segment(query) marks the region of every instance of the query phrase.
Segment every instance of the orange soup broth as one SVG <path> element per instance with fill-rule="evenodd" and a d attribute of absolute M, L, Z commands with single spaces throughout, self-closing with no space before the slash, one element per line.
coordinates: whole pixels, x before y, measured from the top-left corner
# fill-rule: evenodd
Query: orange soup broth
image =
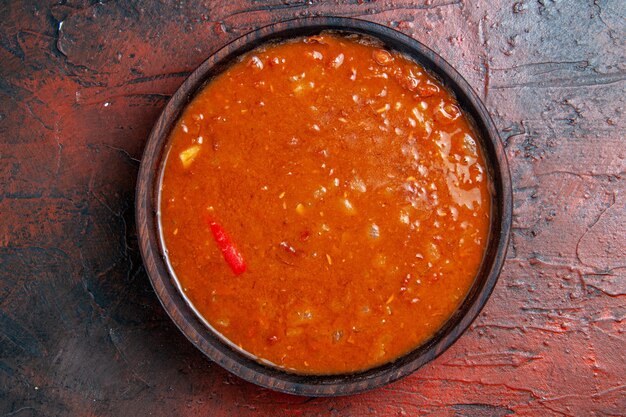
<path fill-rule="evenodd" d="M 160 200 L 161 225 L 169 262 L 187 298 L 217 332 L 254 356 L 296 373 L 330 374 L 360 371 L 394 360 L 425 342 L 444 324 L 465 297 L 479 269 L 489 233 L 490 197 L 484 159 L 476 135 L 452 95 L 419 65 L 398 53 L 385 51 L 374 43 L 327 34 L 257 48 L 209 82 L 188 105 L 170 135 L 170 148 L 164 170 Z M 245 262 L 245 273 L 235 273 L 207 222 L 218 224 Z"/>

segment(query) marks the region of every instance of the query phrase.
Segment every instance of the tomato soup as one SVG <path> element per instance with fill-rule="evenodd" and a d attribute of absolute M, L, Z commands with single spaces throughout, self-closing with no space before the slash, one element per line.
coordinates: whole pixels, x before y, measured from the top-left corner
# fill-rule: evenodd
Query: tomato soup
<path fill-rule="evenodd" d="M 411 59 L 367 39 L 329 33 L 265 46 L 251 51 L 207 83 L 189 103 L 172 130 L 161 185 L 160 214 L 163 242 L 169 263 L 186 298 L 212 328 L 231 343 L 261 361 L 298 374 L 334 374 L 361 371 L 392 361 L 421 345 L 437 332 L 465 298 L 479 269 L 488 238 L 490 219 L 490 196 L 484 158 L 476 134 L 454 98 L 439 81 Z"/>

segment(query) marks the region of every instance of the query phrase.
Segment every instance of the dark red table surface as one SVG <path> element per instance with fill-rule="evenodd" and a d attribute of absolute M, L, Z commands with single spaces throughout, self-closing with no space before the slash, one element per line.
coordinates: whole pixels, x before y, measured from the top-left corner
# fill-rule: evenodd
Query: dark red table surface
<path fill-rule="evenodd" d="M 72 0 L 59 2 L 3 1 L 0 8 L 0 416 L 314 416 L 383 416 L 624 415 L 626 411 L 626 88 L 626 3 L 618 0 L 574 1 L 485 1 L 449 0 L 320 2 L 312 1 L 97 2 Z M 389 25 L 420 40 L 451 62 L 481 95 L 499 128 L 510 161 L 514 190 L 513 235 L 503 272 L 490 301 L 470 330 L 444 355 L 404 380 L 361 395 L 339 398 L 312 399 L 273 393 L 242 381 L 208 361 L 173 326 L 156 298 L 141 263 L 134 223 L 134 191 L 139 161 L 150 129 L 169 97 L 196 66 L 221 45 L 257 27 L 284 19 L 321 14 L 358 17 Z"/>

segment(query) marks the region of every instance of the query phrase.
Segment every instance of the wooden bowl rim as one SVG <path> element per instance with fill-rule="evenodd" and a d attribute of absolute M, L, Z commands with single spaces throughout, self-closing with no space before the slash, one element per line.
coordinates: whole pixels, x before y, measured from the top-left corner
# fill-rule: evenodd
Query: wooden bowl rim
<path fill-rule="evenodd" d="M 505 151 L 495 126 L 482 102 L 464 78 L 441 57 L 418 41 L 391 28 L 359 19 L 323 16 L 284 21 L 266 26 L 235 39 L 214 53 L 191 74 L 169 100 L 149 136 L 143 155 L 137 182 L 135 209 L 139 244 L 144 264 L 152 285 L 163 307 L 181 332 L 205 355 L 224 368 L 243 379 L 261 386 L 285 393 L 310 396 L 332 396 L 353 394 L 378 387 L 408 375 L 438 356 L 457 340 L 478 315 L 488 299 L 496 283 L 505 258 L 510 234 L 512 211 L 511 181 Z M 381 40 L 386 47 L 406 53 L 441 79 L 457 98 L 465 112 L 469 113 L 480 136 L 480 142 L 485 154 L 492 184 L 492 219 L 489 240 L 482 266 L 468 295 L 459 308 L 433 338 L 413 351 L 394 361 L 363 372 L 338 375 L 301 375 L 289 373 L 259 363 L 229 347 L 207 328 L 188 306 L 170 276 L 160 245 L 160 235 L 156 218 L 159 176 L 170 130 L 184 107 L 210 77 L 222 71 L 238 56 L 268 41 L 314 34 L 324 30 L 331 30 L 364 34 Z"/>

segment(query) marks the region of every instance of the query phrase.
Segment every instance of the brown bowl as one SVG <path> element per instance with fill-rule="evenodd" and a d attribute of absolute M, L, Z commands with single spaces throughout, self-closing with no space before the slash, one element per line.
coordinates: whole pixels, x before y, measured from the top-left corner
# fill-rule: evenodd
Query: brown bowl
<path fill-rule="evenodd" d="M 145 266 L 157 295 L 168 314 L 185 336 L 201 351 L 212 360 L 239 377 L 259 385 L 286 393 L 311 396 L 331 396 L 351 394 L 378 387 L 408 375 L 439 355 L 458 339 L 477 316 L 492 292 L 505 257 L 511 224 L 512 196 L 509 170 L 504 150 L 496 129 L 486 109 L 470 86 L 457 71 L 439 56 L 417 41 L 395 30 L 367 21 L 333 17 L 319 17 L 287 21 L 264 27 L 239 38 L 214 53 L 193 72 L 170 99 L 150 134 L 143 156 L 138 179 L 136 198 L 136 217 L 140 246 Z M 484 258 L 474 283 L 464 301 L 439 331 L 428 341 L 411 352 L 394 361 L 363 372 L 338 375 L 301 375 L 285 372 L 258 362 L 227 345 L 222 339 L 205 325 L 183 298 L 169 270 L 163 251 L 157 215 L 160 189 L 160 179 L 168 146 L 169 133 L 184 108 L 208 80 L 225 69 L 239 56 L 267 42 L 316 34 L 325 30 L 364 34 L 382 41 L 387 48 L 401 52 L 411 57 L 440 79 L 445 86 L 454 94 L 465 113 L 473 122 L 485 156 L 491 182 L 492 201 L 490 235 Z"/>

